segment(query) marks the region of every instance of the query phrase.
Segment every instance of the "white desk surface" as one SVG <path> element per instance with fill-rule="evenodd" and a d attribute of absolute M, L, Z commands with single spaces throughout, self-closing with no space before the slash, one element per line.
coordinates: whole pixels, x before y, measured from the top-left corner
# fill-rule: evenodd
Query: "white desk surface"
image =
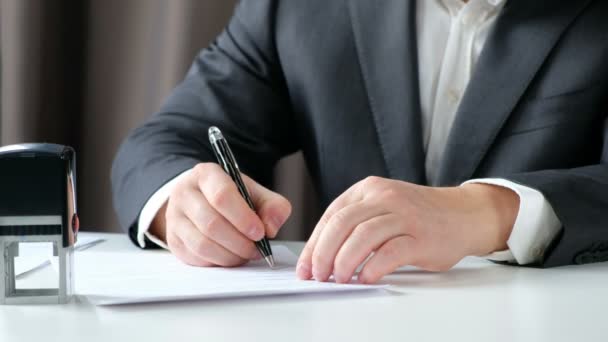
<path fill-rule="evenodd" d="M 69 305 L 15 306 L 0 306 L 0 341 L 120 341 L 141 342 L 164 341 L 385 341 L 535 341 L 608 341 L 608 276 L 608 263 L 566 267 L 544 270 L 497 265 L 475 258 L 468 258 L 447 273 L 437 274 L 408 270 L 387 277 L 382 281 L 396 286 L 390 291 L 329 295 L 306 295 L 104 307 L 93 307 L 83 298 L 76 298 Z M 161 253 L 165 251 L 137 251 L 125 235 L 88 233 L 108 240 L 93 248 L 112 252 L 130 250 L 142 253 Z M 47 268 L 29 275 L 25 281 L 34 284 L 53 275 L 53 269 Z M 301 249 L 302 243 L 286 243 L 294 252 Z"/>

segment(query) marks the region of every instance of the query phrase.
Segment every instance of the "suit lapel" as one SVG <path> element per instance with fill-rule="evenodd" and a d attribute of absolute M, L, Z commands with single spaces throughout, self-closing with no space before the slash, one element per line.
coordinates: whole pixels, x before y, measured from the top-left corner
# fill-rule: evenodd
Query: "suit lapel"
<path fill-rule="evenodd" d="M 395 0 L 391 1 L 348 0 L 356 47 L 371 108 L 375 122 L 379 140 L 387 166 L 389 177 L 421 184 L 425 184 L 424 160 L 421 129 L 417 62 L 415 1 Z"/>
<path fill-rule="evenodd" d="M 494 28 L 487 41 L 461 103 L 446 146 L 437 182 L 440 185 L 454 185 L 471 178 L 499 132 L 521 97 L 564 31 L 590 0 L 553 2 L 549 1 L 523 1 L 509 0 L 499 17 Z"/>

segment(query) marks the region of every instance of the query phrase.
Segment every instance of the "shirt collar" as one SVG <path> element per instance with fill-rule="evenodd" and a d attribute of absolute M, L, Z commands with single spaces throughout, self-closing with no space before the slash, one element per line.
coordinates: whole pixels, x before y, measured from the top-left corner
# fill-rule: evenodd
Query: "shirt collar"
<path fill-rule="evenodd" d="M 478 8 L 481 7 L 486 7 L 488 12 L 495 13 L 500 10 L 507 0 L 470 0 L 466 3 L 462 0 L 436 0 L 440 3 L 450 12 L 452 16 L 456 16 L 459 11 L 468 5 L 472 5 Z"/>
<path fill-rule="evenodd" d="M 455 6 L 459 8 L 461 8 L 468 4 L 463 1 L 464 0 L 440 0 L 441 3 L 446 6 L 450 8 Z M 493 7 L 498 7 L 502 5 L 507 1 L 505 0 L 469 0 L 469 3 L 475 1 L 482 1 Z"/>

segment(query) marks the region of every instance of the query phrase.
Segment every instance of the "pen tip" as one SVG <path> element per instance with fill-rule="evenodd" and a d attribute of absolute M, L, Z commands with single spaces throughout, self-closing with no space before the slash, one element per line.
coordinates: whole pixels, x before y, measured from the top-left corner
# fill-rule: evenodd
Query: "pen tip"
<path fill-rule="evenodd" d="M 268 264 L 271 268 L 274 268 L 275 267 L 275 263 L 274 259 L 272 255 L 268 255 L 270 256 L 266 256 L 265 259 Z"/>

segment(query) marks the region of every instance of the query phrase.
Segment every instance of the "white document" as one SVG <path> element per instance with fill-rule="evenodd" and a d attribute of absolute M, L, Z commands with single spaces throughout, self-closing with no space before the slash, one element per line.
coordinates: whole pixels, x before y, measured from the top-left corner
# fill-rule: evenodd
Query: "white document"
<path fill-rule="evenodd" d="M 15 276 L 18 279 L 30 272 L 40 269 L 49 265 L 50 261 L 53 256 L 52 243 L 48 242 L 35 242 L 31 243 L 20 243 L 19 250 L 19 256 L 15 258 Z M 76 251 L 80 251 L 86 249 L 95 245 L 104 240 L 100 238 L 84 237 L 79 237 L 74 247 Z"/>
<path fill-rule="evenodd" d="M 79 253 L 75 261 L 76 279 L 76 293 L 87 297 L 90 302 L 96 305 L 109 305 L 201 299 L 242 297 L 287 294 L 369 290 L 386 287 L 355 284 L 321 283 L 314 281 L 296 280 L 295 267 L 298 258 L 284 246 L 273 246 L 273 253 L 278 266 L 271 270 L 263 260 L 252 262 L 244 266 L 235 268 L 204 268 L 185 265 L 169 253 L 163 251 L 109 252 L 88 251 Z"/>

